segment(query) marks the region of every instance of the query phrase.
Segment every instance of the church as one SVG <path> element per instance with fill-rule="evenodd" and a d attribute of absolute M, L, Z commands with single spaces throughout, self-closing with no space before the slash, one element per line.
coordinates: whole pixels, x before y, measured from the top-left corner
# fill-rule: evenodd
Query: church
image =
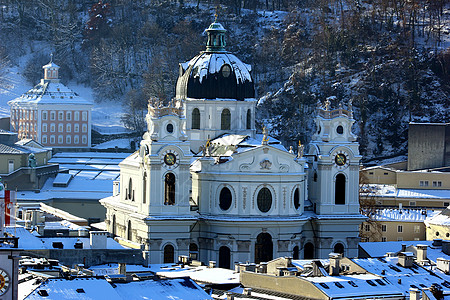
<path fill-rule="evenodd" d="M 207 39 L 206 49 L 189 61 L 180 64 L 175 97 L 167 107 L 156 101 L 150 101 L 146 118 L 147 128 L 140 145 L 140 149 L 120 163 L 120 183 L 116 181 L 113 196 L 100 200 L 107 211 L 106 220 L 108 231 L 145 250 L 151 264 L 174 262 L 180 254 L 203 262 L 216 261 L 219 267 L 232 268 L 234 263 L 248 261 L 258 263 L 282 256 L 289 256 L 295 258 L 326 258 L 330 252 L 342 253 L 348 257 L 357 256 L 359 226 L 366 218 L 359 213 L 359 145 L 351 129 L 354 122 L 351 104 L 333 109 L 329 101 L 318 105 L 315 118 L 316 129 L 307 152 L 300 143 L 296 152 L 287 149 L 264 128 L 262 134 L 258 134 L 255 125 L 256 100 L 254 83 L 251 74 L 251 66 L 242 62 L 225 48 L 225 28 L 215 21 L 206 29 Z"/>

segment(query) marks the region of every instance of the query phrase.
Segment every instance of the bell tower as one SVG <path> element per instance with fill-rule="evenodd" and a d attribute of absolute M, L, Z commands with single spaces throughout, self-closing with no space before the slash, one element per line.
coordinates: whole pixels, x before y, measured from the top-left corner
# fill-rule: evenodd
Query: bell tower
<path fill-rule="evenodd" d="M 316 129 L 311 141 L 309 150 L 311 167 L 309 176 L 310 196 L 317 214 L 335 215 L 350 214 L 359 214 L 359 164 L 361 157 L 359 153 L 359 146 L 356 135 L 352 133 L 352 127 L 355 121 L 353 117 L 352 105 L 350 101 L 345 110 L 340 103 L 338 108 L 332 109 L 329 97 L 322 106 L 320 103 L 317 108 L 317 115 L 315 119 Z"/>

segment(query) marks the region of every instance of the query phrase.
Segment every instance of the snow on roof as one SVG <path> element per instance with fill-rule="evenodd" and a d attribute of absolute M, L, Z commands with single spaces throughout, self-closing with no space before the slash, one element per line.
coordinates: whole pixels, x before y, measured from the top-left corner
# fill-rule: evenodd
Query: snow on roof
<path fill-rule="evenodd" d="M 428 189 L 398 189 L 392 185 L 371 184 L 363 186 L 364 190 L 363 193 L 372 195 L 378 197 L 408 198 L 433 199 L 450 199 L 450 190 L 446 190 Z"/>
<path fill-rule="evenodd" d="M 450 210 L 448 206 L 446 209 L 432 216 L 425 221 L 426 226 L 427 225 L 431 224 L 435 225 L 448 226 L 450 225 Z"/>
<path fill-rule="evenodd" d="M 167 299 L 212 299 L 203 289 L 190 279 L 186 278 L 176 278 L 178 279 L 162 280 L 155 280 L 133 281 L 126 283 L 115 283 L 115 290 L 121 297 L 121 299 L 149 299 L 160 300 Z M 101 298 L 111 300 L 106 297 Z"/>
<path fill-rule="evenodd" d="M 93 266 L 89 267 L 89 270 L 93 271 L 96 276 L 107 275 L 119 274 L 119 264 L 115 263 L 107 263 L 109 264 L 105 264 Z M 138 273 L 147 272 L 147 273 L 151 271 L 151 268 L 139 265 L 135 265 L 127 264 L 126 267 L 126 272 L 129 273 Z"/>
<path fill-rule="evenodd" d="M 220 268 L 210 268 L 206 266 L 200 266 L 194 267 L 190 266 L 170 265 L 149 265 L 150 269 L 158 275 L 168 278 L 173 278 L 188 277 L 197 282 L 213 284 L 239 284 L 239 273 L 237 273 L 233 270 Z"/>
<path fill-rule="evenodd" d="M 35 236 L 23 227 L 19 226 L 8 226 L 4 228 L 6 232 L 11 235 L 19 238 L 19 243 L 18 247 L 22 249 L 28 250 L 45 249 L 54 249 L 53 244 L 55 242 L 61 242 L 65 249 L 74 249 L 75 243 L 79 241 L 83 243 L 83 249 L 90 249 L 90 238 L 86 237 L 54 237 L 50 238 L 40 237 Z M 121 245 L 111 238 L 107 238 L 107 249 L 127 249 Z"/>
<path fill-rule="evenodd" d="M 64 299 L 97 299 L 120 300 L 125 299 L 117 293 L 113 286 L 104 279 L 92 278 L 75 278 L 71 280 L 49 278 L 28 296 L 26 300 L 41 299 L 61 300 Z M 47 296 L 43 296 L 43 291 L 49 295 Z"/>
<path fill-rule="evenodd" d="M 441 272 L 437 273 L 430 271 L 415 264 L 411 267 L 403 267 L 398 264 L 398 257 L 386 257 L 381 259 L 370 258 L 366 259 L 351 259 L 356 263 L 371 273 L 385 277 L 388 282 L 396 287 L 404 293 L 404 295 L 409 295 L 409 291 L 411 287 L 416 288 L 423 288 L 430 287 L 433 283 L 437 283 L 441 284 L 445 281 L 450 281 L 450 277 Z"/>
<path fill-rule="evenodd" d="M 433 241 L 391 241 L 387 242 L 369 242 L 359 243 L 359 247 L 365 251 L 370 257 L 378 258 L 383 257 L 389 252 L 396 253 L 402 250 L 402 245 L 406 245 L 406 248 L 410 251 L 415 253 L 416 251 L 415 247 L 418 245 L 427 245 L 427 258 L 434 262 L 436 262 L 437 257 L 442 257 L 450 260 L 450 256 L 442 252 L 442 247 L 438 246 L 433 246 Z"/>
<path fill-rule="evenodd" d="M 429 218 L 433 217 L 440 212 L 440 210 L 424 209 L 425 210 L 419 209 L 402 209 L 394 208 L 396 209 L 387 208 L 382 209 L 377 209 L 375 215 L 374 213 L 374 218 L 378 221 L 391 221 L 414 222 L 422 222 Z"/>
<path fill-rule="evenodd" d="M 54 230 L 61 229 L 68 229 L 74 231 L 82 231 L 87 232 L 88 230 L 86 227 L 78 225 L 66 220 L 61 220 L 63 221 L 56 221 L 48 222 L 50 221 L 45 222 L 45 226 L 44 229 Z"/>
<path fill-rule="evenodd" d="M 64 105 L 71 104 L 92 106 L 93 103 L 80 97 L 68 87 L 59 82 L 43 81 L 19 97 L 15 99 L 8 102 L 9 106 L 16 104 L 57 104 Z"/>

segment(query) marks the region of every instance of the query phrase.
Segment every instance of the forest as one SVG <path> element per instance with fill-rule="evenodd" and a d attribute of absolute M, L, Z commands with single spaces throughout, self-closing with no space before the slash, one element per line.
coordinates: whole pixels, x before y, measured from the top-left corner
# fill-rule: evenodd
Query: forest
<path fill-rule="evenodd" d="M 407 152 L 408 122 L 449 122 L 450 107 L 450 8 L 448 0 L 171 0 L 3 0 L 0 12 L 0 84 L 5 84 L 2 79 L 5 71 L 10 65 L 20 65 L 27 80 L 34 86 L 42 76 L 41 66 L 48 62 L 50 51 L 61 67 L 60 76 L 64 81 L 73 81 L 93 88 L 97 102 L 108 101 L 123 103 L 125 113 L 122 120 L 127 127 L 141 135 L 148 101 L 152 97 L 167 101 L 175 96 L 175 85 L 178 74 L 178 63 L 185 62 L 204 49 L 205 38 L 202 31 L 216 18 L 227 30 L 227 50 L 234 53 L 243 61 L 253 66 L 252 75 L 256 84 L 258 103 L 258 128 L 267 127 L 272 135 L 283 141 L 286 146 L 308 142 L 314 129 L 312 119 L 317 103 L 330 99 L 334 108 L 352 102 L 356 122 L 353 130 L 358 134 L 365 162 L 402 155 Z"/>

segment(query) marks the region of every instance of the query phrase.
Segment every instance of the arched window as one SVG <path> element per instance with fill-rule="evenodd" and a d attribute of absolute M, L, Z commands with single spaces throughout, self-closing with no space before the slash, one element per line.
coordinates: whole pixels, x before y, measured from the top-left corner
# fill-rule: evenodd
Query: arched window
<path fill-rule="evenodd" d="M 300 207 L 300 203 L 299 190 L 300 189 L 296 188 L 294 194 L 293 201 L 295 209 L 298 209 Z"/>
<path fill-rule="evenodd" d="M 223 246 L 219 248 L 219 267 L 221 268 L 230 269 L 231 265 L 230 263 L 231 257 L 231 252 L 229 248 L 225 246 Z"/>
<path fill-rule="evenodd" d="M 192 129 L 200 129 L 200 112 L 198 108 L 194 108 L 192 112 Z"/>
<path fill-rule="evenodd" d="M 132 241 L 132 229 L 131 220 L 128 221 L 127 232 L 127 239 L 130 241 Z"/>
<path fill-rule="evenodd" d="M 263 233 L 265 232 L 258 234 L 257 239 L 255 245 L 255 262 L 258 263 L 263 262 L 267 262 L 273 259 L 273 244 L 271 235 L 268 233 Z"/>
<path fill-rule="evenodd" d="M 112 218 L 111 232 L 114 237 L 116 234 L 116 217 L 114 214 Z"/>
<path fill-rule="evenodd" d="M 232 203 L 232 195 L 230 190 L 227 187 L 223 187 L 220 193 L 219 200 L 219 207 L 223 210 L 228 210 L 230 207 Z"/>
<path fill-rule="evenodd" d="M 293 259 L 299 259 L 299 248 L 300 247 L 296 246 L 293 248 L 293 252 L 292 255 Z"/>
<path fill-rule="evenodd" d="M 146 201 L 147 187 L 147 176 L 146 172 L 144 172 L 143 181 L 143 202 L 145 205 Z"/>
<path fill-rule="evenodd" d="M 333 252 L 336 253 L 344 254 L 344 245 L 342 243 L 338 243 L 336 244 L 335 244 Z"/>
<path fill-rule="evenodd" d="M 224 109 L 221 114 L 221 130 L 230 130 L 231 119 L 231 115 L 229 110 L 228 109 Z"/>
<path fill-rule="evenodd" d="M 132 179 L 130 176 L 129 181 L 128 188 L 127 199 L 132 200 L 134 200 L 132 187 Z"/>
<path fill-rule="evenodd" d="M 304 259 L 314 259 L 314 245 L 310 242 L 309 242 L 304 245 Z"/>
<path fill-rule="evenodd" d="M 175 205 L 175 175 L 172 173 L 167 173 L 165 176 L 165 195 L 164 204 L 167 205 Z"/>
<path fill-rule="evenodd" d="M 163 262 L 166 263 L 174 263 L 174 247 L 171 245 L 169 244 L 164 247 L 164 258 Z"/>
<path fill-rule="evenodd" d="M 264 187 L 258 192 L 257 199 L 257 203 L 258 207 L 261 212 L 267 212 L 270 210 L 272 203 L 272 195 L 269 189 L 265 187 Z"/>
<path fill-rule="evenodd" d="M 189 255 L 192 260 L 198 260 L 198 247 L 195 243 L 191 243 L 189 246 Z"/>
<path fill-rule="evenodd" d="M 246 127 L 246 129 L 251 129 L 251 111 L 249 108 L 247 111 Z"/>
<path fill-rule="evenodd" d="M 346 183 L 346 179 L 344 174 L 339 174 L 336 176 L 335 187 L 335 204 L 338 205 L 344 205 L 345 203 L 345 197 Z"/>

